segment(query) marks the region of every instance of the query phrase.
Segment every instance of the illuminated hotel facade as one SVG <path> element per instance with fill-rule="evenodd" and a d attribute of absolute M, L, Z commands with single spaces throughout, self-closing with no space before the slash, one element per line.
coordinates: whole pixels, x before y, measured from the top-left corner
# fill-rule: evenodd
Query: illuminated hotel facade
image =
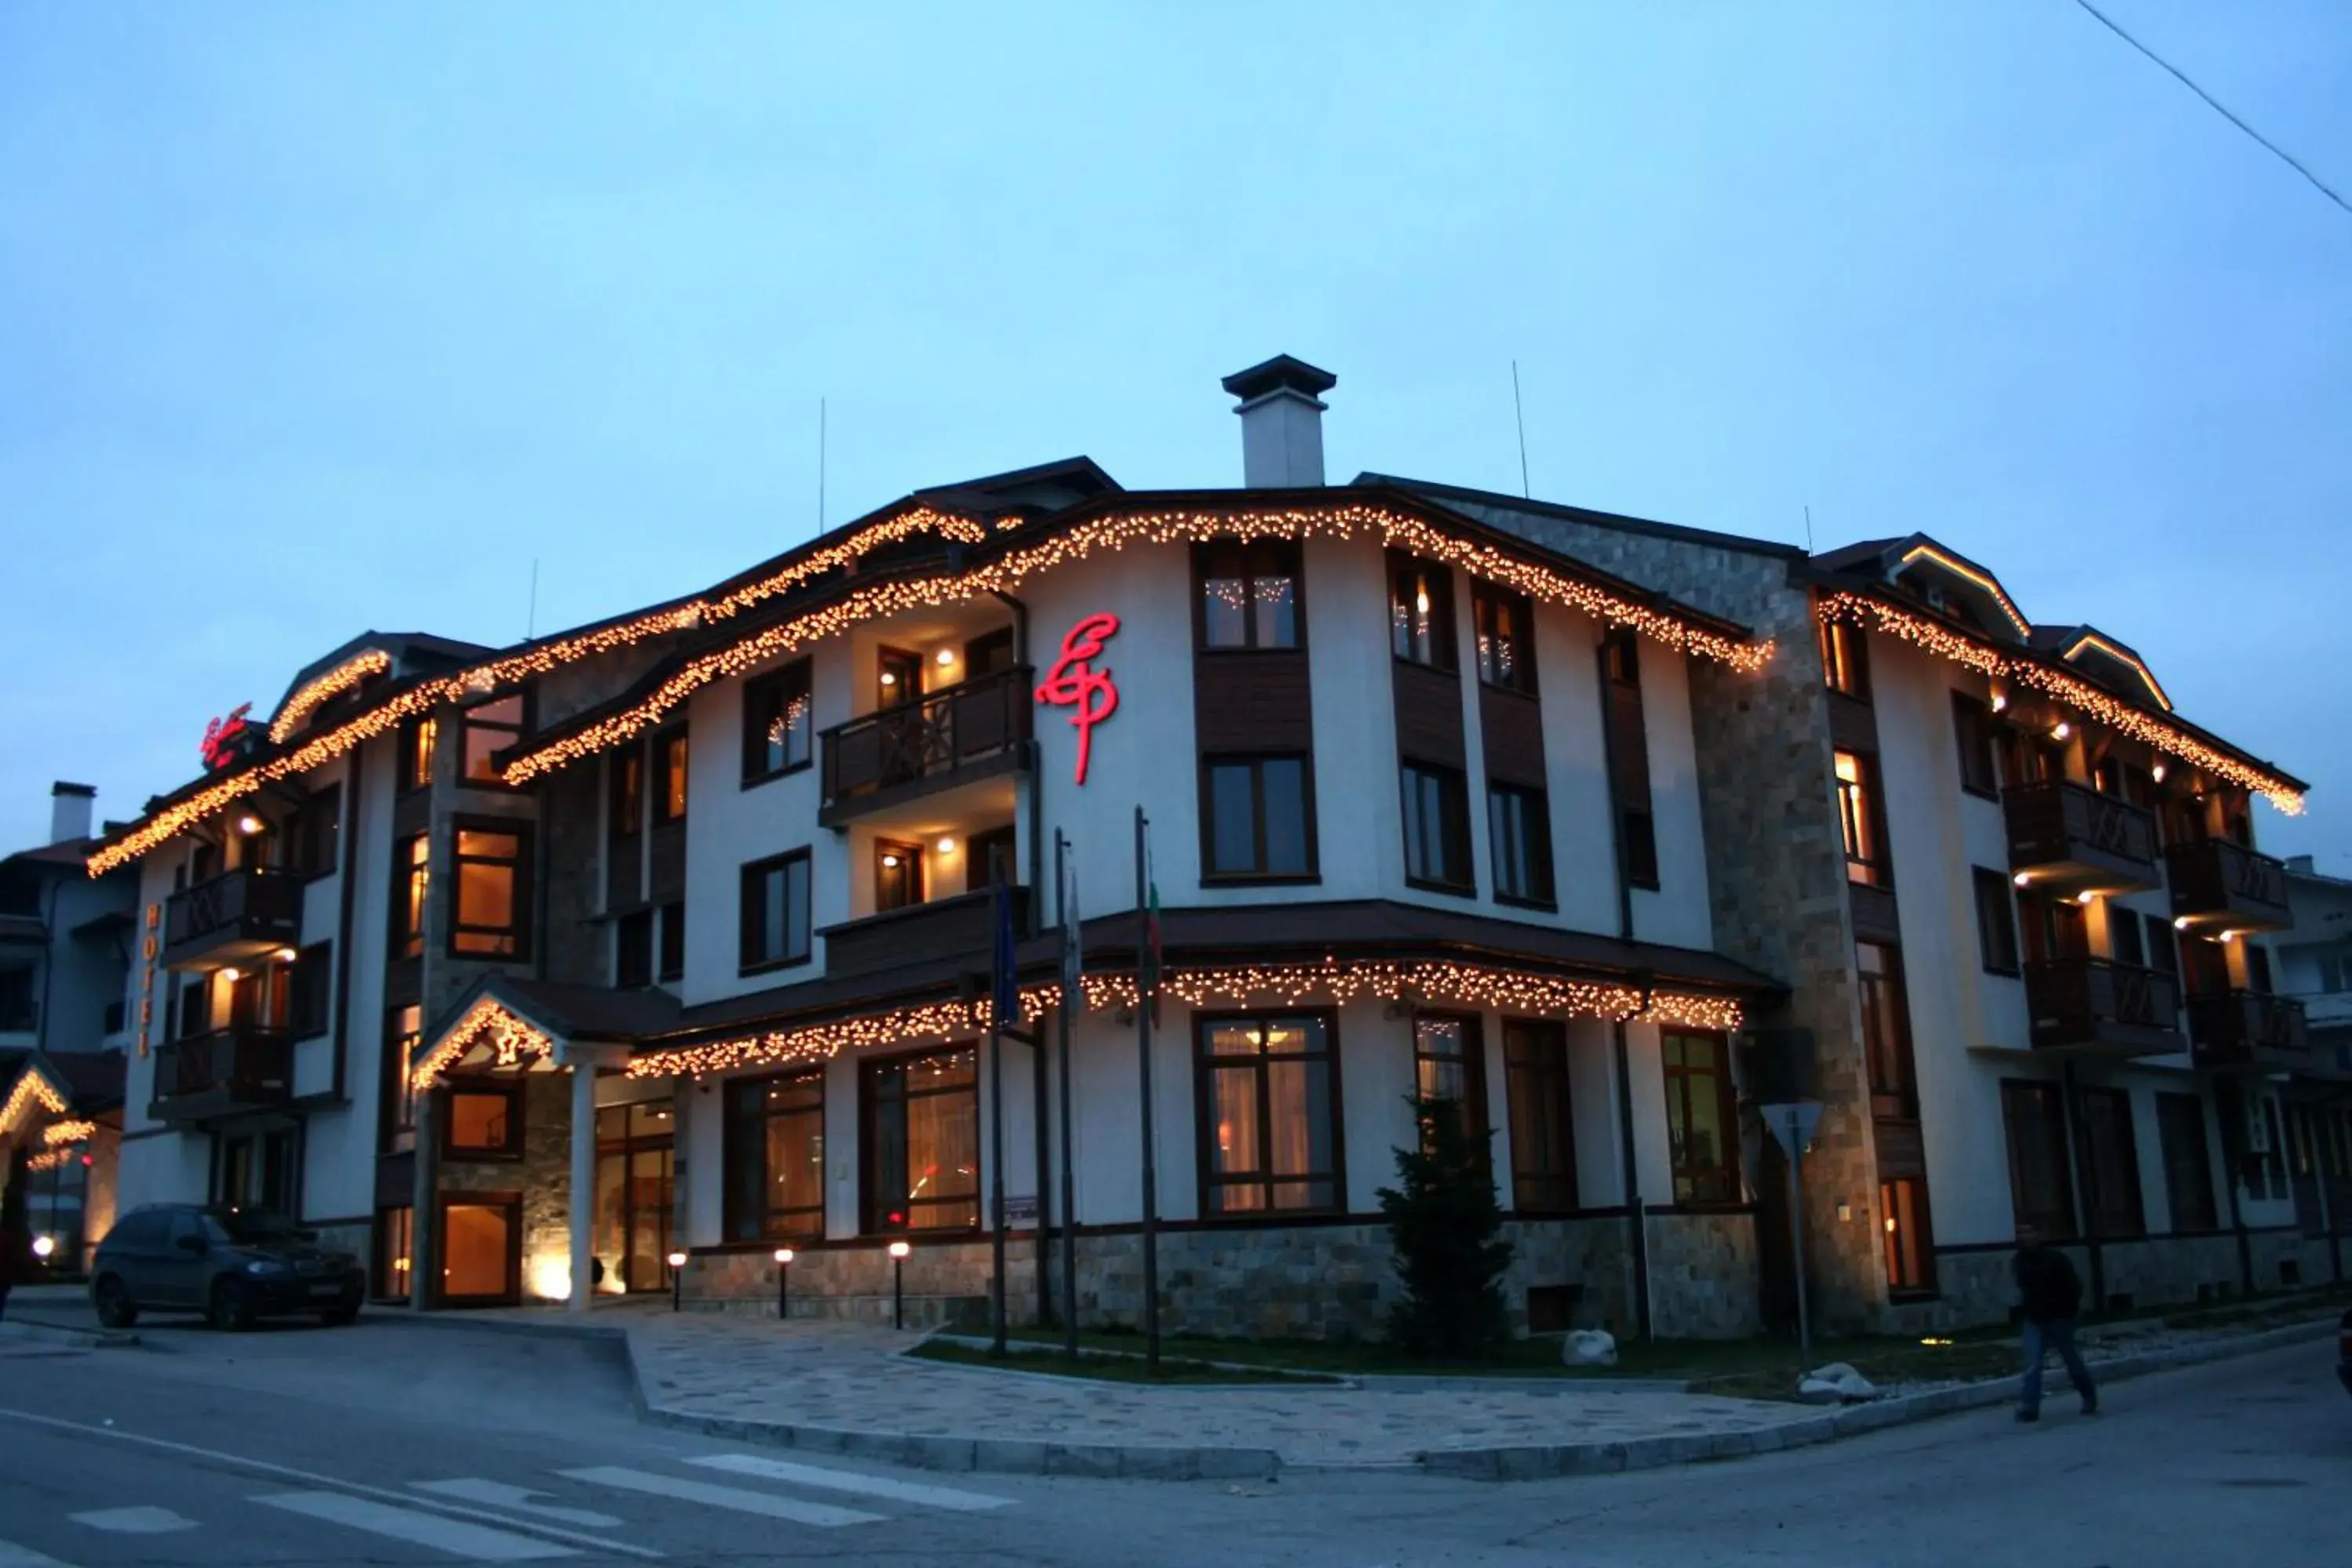
<path fill-rule="evenodd" d="M 887 1315 L 899 1240 L 911 1319 L 969 1316 L 990 1293 L 1000 1166 L 1013 1320 L 1060 1294 L 1039 1242 L 1075 1228 L 1081 1320 L 1135 1322 L 1143 1300 L 1137 815 L 1146 818 L 1162 975 L 1150 1049 L 1161 1309 L 1171 1331 L 1375 1333 L 1396 1289 L 1377 1206 L 1421 1090 L 1455 1099 L 1489 1132 L 1519 1325 L 1732 1336 L 1784 1314 L 1794 1297 L 1783 1167 L 1757 1108 L 1821 1100 L 1801 1229 L 1822 1323 L 1895 1328 L 1999 1317 L 2006 1247 L 2021 1219 L 2079 1238 L 2103 1294 L 2166 1300 L 2318 1278 L 2342 1258 L 2269 1195 L 2264 1120 L 2331 1092 L 2291 1003 L 2268 994 L 2269 862 L 2252 848 L 2252 795 L 2300 807 L 2298 783 L 2180 719 L 2132 651 L 2098 632 L 2028 624 L 1987 571 L 1920 537 L 1809 556 L 1790 547 L 1377 475 L 1325 485 L 1319 422 L 1332 377 L 1286 356 L 1227 379 L 1244 427 L 1244 489 L 1130 492 L 1083 458 L 917 493 L 693 596 L 510 649 L 368 633 L 299 674 L 275 711 L 212 737 L 207 773 L 102 843 L 92 869 L 139 865 L 145 931 L 121 1165 L 123 1203 L 202 1196 L 279 1206 L 368 1257 L 379 1295 L 449 1306 L 672 1289 L 692 1302 L 774 1306 L 776 1247 L 791 1247 L 795 1312 Z M 992 1056 L 986 1027 L 998 919 L 1007 920 L 1023 1016 Z M 1065 924 L 1082 931 L 1084 1003 L 1061 1016 Z"/>

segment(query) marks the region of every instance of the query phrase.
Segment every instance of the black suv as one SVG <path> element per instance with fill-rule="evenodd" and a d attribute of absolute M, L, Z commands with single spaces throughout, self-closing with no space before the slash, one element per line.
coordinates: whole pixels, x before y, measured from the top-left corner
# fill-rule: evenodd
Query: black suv
<path fill-rule="evenodd" d="M 246 1330 L 261 1315 L 315 1314 L 330 1324 L 347 1324 L 358 1316 L 365 1291 L 365 1273 L 352 1254 L 318 1248 L 315 1235 L 265 1209 L 155 1204 L 123 1215 L 95 1251 L 89 1292 L 99 1320 L 109 1328 L 129 1327 L 143 1310 L 200 1310 L 217 1329 Z"/>

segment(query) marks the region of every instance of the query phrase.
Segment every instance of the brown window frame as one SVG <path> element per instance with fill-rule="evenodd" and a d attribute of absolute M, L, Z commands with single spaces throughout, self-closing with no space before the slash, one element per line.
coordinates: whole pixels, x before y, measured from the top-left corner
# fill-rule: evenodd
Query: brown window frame
<path fill-rule="evenodd" d="M 1914 1300 L 1933 1296 L 1938 1292 L 1930 1205 L 1925 1175 L 1886 1177 L 1880 1182 L 1880 1219 L 1884 1261 L 1891 1298 Z M 1899 1197 L 1906 1189 L 1912 1196 L 1907 1209 Z"/>
<path fill-rule="evenodd" d="M 1311 882 L 1320 878 L 1313 754 L 1307 751 L 1203 754 L 1199 763 L 1202 880 L 1204 885 L 1284 884 Z M 1265 767 L 1268 763 L 1296 763 L 1298 766 L 1306 866 L 1299 871 L 1276 871 L 1268 868 L 1268 820 Z M 1254 862 L 1250 869 L 1226 870 L 1217 868 L 1214 780 L 1218 768 L 1244 767 L 1250 769 Z"/>
<path fill-rule="evenodd" d="M 654 788 L 650 794 L 654 826 L 657 827 L 684 821 L 688 813 L 692 773 L 690 764 L 690 733 L 685 726 L 677 726 L 659 731 L 652 739 Z"/>
<path fill-rule="evenodd" d="M 744 975 L 772 972 L 811 963 L 814 956 L 814 872 L 811 848 L 803 847 L 742 864 L 739 873 L 739 973 Z M 786 880 L 786 937 L 790 935 L 793 910 L 790 906 L 791 868 L 796 862 L 802 868 L 800 916 L 803 943 L 800 950 L 770 956 L 753 954 L 754 929 L 764 933 L 763 903 L 752 896 L 753 883 L 772 872 L 781 873 Z"/>
<path fill-rule="evenodd" d="M 378 1125 L 380 1151 L 387 1153 L 403 1152 L 414 1147 L 415 1090 L 409 1071 L 413 1051 L 421 1041 L 424 1018 L 421 1004 L 411 1003 L 388 1006 L 384 1012 L 381 1047 Z M 414 1014 L 413 1020 L 404 1019 L 404 1014 Z"/>
<path fill-rule="evenodd" d="M 381 1301 L 404 1302 L 410 1300 L 414 1249 L 413 1205 L 403 1204 L 380 1207 L 376 1212 L 371 1247 L 373 1258 L 369 1279 L 371 1299 Z"/>
<path fill-rule="evenodd" d="M 1574 1116 L 1575 1102 L 1565 1023 L 1559 1020 L 1505 1017 L 1501 1021 L 1507 1122 L 1510 1133 L 1513 1210 L 1522 1214 L 1562 1214 L 1575 1211 L 1579 1205 Z M 1556 1142 L 1561 1164 L 1558 1169 L 1539 1168 L 1528 1163 L 1534 1140 L 1522 1134 L 1549 1114 L 1554 1119 L 1546 1142 Z"/>
<path fill-rule="evenodd" d="M 1477 889 L 1475 858 L 1469 833 L 1466 780 L 1462 770 L 1408 758 L 1398 764 L 1405 885 L 1413 889 L 1475 898 Z M 1440 851 L 1451 866 L 1459 868 L 1459 877 L 1431 876 L 1425 863 L 1417 868 L 1415 861 L 1416 821 L 1422 825 L 1421 843 L 1429 843 L 1429 826 L 1421 809 L 1428 796 L 1415 787 L 1416 777 L 1436 786 Z"/>
<path fill-rule="evenodd" d="M 825 1233 L 825 1195 L 831 1184 L 825 1178 L 827 1100 L 824 1068 L 820 1067 L 727 1080 L 722 1085 L 721 1187 L 724 1235 L 729 1242 L 821 1240 Z M 781 1207 L 763 1200 L 755 1210 L 745 1201 L 752 1183 L 746 1161 L 757 1163 L 756 1188 L 770 1199 L 778 1186 L 775 1173 L 768 1165 L 770 1127 L 778 1121 L 803 1121 L 814 1116 L 818 1195 L 815 1204 Z M 778 1109 L 765 1101 L 770 1089 L 782 1086 L 811 1090 L 812 1100 Z"/>
<path fill-rule="evenodd" d="M 682 899 L 659 906 L 654 972 L 656 983 L 675 982 L 683 979 L 686 950 L 686 904 Z"/>
<path fill-rule="evenodd" d="M 1970 871 L 1975 900 L 1980 963 L 1983 972 L 2014 978 L 2021 974 L 2021 952 L 2011 875 L 1992 868 L 1971 867 Z"/>
<path fill-rule="evenodd" d="M 1548 791 L 1529 786 L 1490 782 L 1487 786 L 1490 872 L 1494 884 L 1493 896 L 1496 903 L 1549 911 L 1557 910 L 1557 880 L 1549 832 Z M 1497 807 L 1506 799 L 1517 803 L 1523 857 L 1507 856 L 1503 831 L 1505 824 L 1498 819 Z M 1507 866 L 1515 876 L 1522 868 L 1528 872 L 1528 886 L 1521 891 L 1507 890 Z"/>
<path fill-rule="evenodd" d="M 2060 1083 L 2041 1079 L 2004 1079 L 2000 1080 L 2001 1113 L 2011 1191 L 2013 1221 L 2019 1228 L 2033 1226 L 2046 1240 L 2077 1239 L 2073 1176 L 2063 1091 Z M 2021 1113 L 2032 1105 L 2030 1130 L 2040 1131 L 2052 1146 L 2038 1152 L 2053 1168 L 2059 1190 L 2050 1193 L 2031 1192 L 2021 1156 Z"/>
<path fill-rule="evenodd" d="M 813 767 L 816 752 L 813 695 L 813 660 L 806 657 L 745 680 L 743 687 L 742 752 L 740 787 L 746 789 Z M 779 725 L 784 730 L 782 740 L 771 740 Z M 769 756 L 772 748 L 782 759 L 771 766 Z M 793 753 L 795 738 L 801 751 L 796 759 Z M 795 702 L 799 704 L 797 723 L 793 722 Z"/>
<path fill-rule="evenodd" d="M 388 952 L 394 962 L 422 957 L 425 927 L 428 921 L 430 889 L 434 871 L 430 833 L 420 832 L 394 839 L 390 917 L 387 937 Z M 420 847 L 424 852 L 421 859 L 416 852 Z"/>
<path fill-rule="evenodd" d="M 992 1157 L 1002 1153 L 985 1149 L 980 1116 L 981 1044 L 975 1041 L 865 1059 L 859 1063 L 858 1163 L 861 1235 L 971 1235 L 982 1230 L 983 1212 L 982 1172 Z M 961 1098 L 968 1102 L 974 1162 L 971 1194 L 943 1198 L 917 1198 L 903 1169 L 884 1190 L 879 1164 L 885 1146 L 877 1128 L 885 1106 L 895 1103 L 903 1108 L 919 1099 Z M 964 1081 L 939 1088 L 915 1088 L 908 1071 L 919 1063 L 968 1057 L 971 1069 Z M 915 1223 L 918 1209 L 970 1204 L 969 1222 L 925 1226 Z M 882 1094 L 880 1079 L 896 1073 L 901 1082 L 895 1101 Z M 911 1140 L 907 1138 L 904 1152 L 911 1156 Z"/>
<path fill-rule="evenodd" d="M 427 713 L 410 721 L 401 728 L 398 756 L 398 794 L 406 795 L 431 788 L 438 749 L 439 720 L 436 714 Z"/>
<path fill-rule="evenodd" d="M 518 744 L 530 728 L 530 707 L 527 691 L 520 690 L 471 704 L 459 711 L 459 783 L 462 787 L 509 791 L 520 787 L 497 776 L 495 771 L 477 774 L 473 767 L 478 732 L 486 743 L 478 753 L 483 763 L 495 770 L 494 754 Z M 510 703 L 514 720 L 476 718 L 494 709 L 506 709 Z"/>
<path fill-rule="evenodd" d="M 299 1040 L 326 1036 L 331 1026 L 331 1007 L 333 994 L 333 941 L 327 940 L 302 947 L 288 969 L 288 1030 L 292 1038 Z"/>
<path fill-rule="evenodd" d="M 1956 690 L 1950 695 L 1960 787 L 1965 795 L 1998 802 L 2001 789 L 1996 722 L 1989 704 L 1969 694 Z"/>
<path fill-rule="evenodd" d="M 1441 1009 L 1416 1010 L 1411 1020 L 1415 1099 L 1428 1097 L 1432 1069 L 1451 1063 L 1458 1066 L 1463 1080 L 1461 1093 L 1454 1098 L 1467 1113 L 1465 1129 L 1473 1138 L 1486 1138 L 1492 1132 L 1486 1089 L 1482 1016 L 1478 1014 Z M 1452 1057 L 1425 1049 L 1423 1026 L 1449 1026 L 1459 1029 L 1460 1055 Z"/>
<path fill-rule="evenodd" d="M 1472 584 L 1475 651 L 1480 685 L 1532 697 L 1539 694 L 1532 599 L 1501 585 L 1474 576 Z M 1497 631 L 1495 623 L 1507 611 L 1513 629 Z M 1507 672 L 1498 650 L 1506 647 L 1512 650 Z"/>
<path fill-rule="evenodd" d="M 607 840 L 615 844 L 636 841 L 646 826 L 646 752 L 642 742 L 632 740 L 608 757 L 606 776 Z"/>
<path fill-rule="evenodd" d="M 1737 1208 L 1744 1201 L 1737 1100 L 1728 1041 L 1720 1032 L 1693 1030 L 1663 1030 L 1660 1036 L 1660 1063 L 1665 1095 L 1668 1151 L 1675 1205 L 1685 1209 Z M 1702 1079 L 1713 1080 L 1722 1145 L 1718 1160 L 1704 1164 L 1676 1152 L 1675 1127 L 1689 1124 L 1694 1085 Z M 1667 1041 L 1705 1042 L 1711 1047 L 1715 1060 L 1704 1068 L 1668 1060 Z"/>
<path fill-rule="evenodd" d="M 1197 1012 L 1192 1015 L 1195 1100 L 1197 1211 L 1202 1221 L 1286 1219 L 1299 1215 L 1345 1213 L 1347 1205 L 1346 1147 L 1339 1024 L 1335 1009 L 1306 1007 Z M 1274 1131 L 1269 1064 L 1290 1061 L 1320 1062 L 1324 1065 L 1330 1159 L 1328 1170 L 1277 1175 L 1273 1163 Z M 1259 1139 L 1258 1163 L 1253 1172 L 1222 1176 L 1215 1171 L 1216 1121 L 1215 1075 L 1220 1071 L 1238 1073 L 1254 1063 L 1254 1096 Z M 1321 1051 L 1214 1055 L 1209 1048 L 1210 1031 L 1223 1025 L 1254 1024 L 1265 1034 L 1274 1026 L 1310 1019 L 1321 1026 L 1324 1044 Z M 1278 1205 L 1274 1199 L 1276 1187 L 1327 1184 L 1331 1194 L 1327 1204 Z M 1264 1201 L 1253 1207 L 1226 1208 L 1220 1194 L 1245 1187 L 1258 1189 Z"/>
<path fill-rule="evenodd" d="M 523 1195 L 520 1192 L 444 1189 L 437 1194 L 434 1208 L 435 1241 L 433 1256 L 446 1269 L 448 1258 L 448 1216 L 452 1208 L 481 1208 L 504 1210 L 508 1243 L 503 1289 L 496 1294 L 451 1296 L 438 1280 L 434 1282 L 430 1300 L 442 1306 L 512 1304 L 520 1300 L 523 1245 Z"/>
<path fill-rule="evenodd" d="M 335 874 L 340 869 L 341 784 L 331 784 L 310 793 L 294 815 L 288 847 L 291 864 L 310 881 Z"/>
<path fill-rule="evenodd" d="M 2195 1094 L 2158 1090 L 2156 1094 L 2157 1121 L 2172 1234 L 2207 1235 L 2219 1233 L 2221 1227 L 2206 1126 L 2204 1100 Z M 2194 1192 L 2194 1201 L 2184 1202 L 2184 1195 Z M 2184 1210 L 2195 1211 L 2185 1217 Z"/>
<path fill-rule="evenodd" d="M 1393 550 L 1387 552 L 1391 656 L 1398 661 L 1448 675 L 1458 674 L 1458 644 L 1452 572 L 1441 563 Z M 1424 658 L 1412 649 L 1416 643 L 1426 643 L 1429 656 Z M 1428 602 L 1425 610 L 1419 603 L 1424 596 Z"/>
<path fill-rule="evenodd" d="M 1192 616 L 1195 652 L 1215 654 L 1304 651 L 1308 646 L 1308 634 L 1301 542 L 1291 539 L 1243 539 L 1228 537 L 1197 542 L 1192 548 Z M 1286 578 L 1290 584 L 1291 638 L 1290 642 L 1259 642 L 1256 615 L 1250 613 L 1255 602 L 1243 609 L 1244 641 L 1213 644 L 1210 639 L 1206 599 L 1212 572 L 1223 557 L 1239 567 L 1239 581 L 1253 584 L 1270 576 Z"/>
<path fill-rule="evenodd" d="M 1831 691 L 1867 705 L 1873 699 L 1864 629 L 1845 621 L 1818 620 L 1817 625 L 1817 646 L 1822 663 L 1825 687 Z"/>
<path fill-rule="evenodd" d="M 613 984 L 619 990 L 639 989 L 654 984 L 655 910 L 648 905 L 622 913 L 613 923 L 614 948 Z"/>
<path fill-rule="evenodd" d="M 1885 889 L 1894 888 L 1894 869 L 1886 833 L 1877 755 L 1859 748 L 1839 747 L 1833 752 L 1833 773 L 1842 844 L 1849 883 Z M 1850 762 L 1854 776 L 1850 779 L 1839 769 Z"/>
<path fill-rule="evenodd" d="M 1602 720 L 1611 747 L 1609 782 L 1620 877 L 1629 888 L 1655 891 L 1661 887 L 1654 801 L 1648 781 L 1646 705 L 1641 678 L 1641 660 L 1637 635 L 1629 627 L 1617 627 L 1605 635 L 1599 645 L 1604 706 Z M 1623 753 L 1629 746 L 1642 749 L 1638 797 L 1631 786 L 1635 781 L 1631 762 Z M 1622 727 L 1617 719 L 1621 710 L 1631 716 Z"/>
<path fill-rule="evenodd" d="M 1854 943 L 1857 999 L 1867 1079 L 1874 1116 L 1916 1121 L 1919 1113 L 1918 1090 L 1907 1003 L 1907 990 L 1901 948 L 1892 943 L 1861 941 Z M 1880 965 L 1874 970 L 1865 963 L 1867 954 Z"/>
<path fill-rule="evenodd" d="M 465 1163 L 502 1163 L 520 1161 L 524 1155 L 525 1092 L 520 1079 L 454 1079 L 446 1091 L 436 1097 L 436 1127 L 444 1159 Z M 456 1101 L 459 1097 L 502 1098 L 507 1103 L 501 1140 L 496 1143 L 459 1144 L 456 1138 Z"/>
<path fill-rule="evenodd" d="M 879 914 L 916 908 L 928 901 L 929 891 L 926 847 L 919 842 L 876 837 L 872 847 L 872 868 L 875 913 Z M 894 883 L 899 884 L 898 895 L 886 900 L 887 893 Z M 895 857 L 897 864 L 887 864 Z"/>
<path fill-rule="evenodd" d="M 2079 1131 L 2090 1188 L 2087 1204 L 2092 1235 L 2102 1239 L 2127 1239 L 2147 1235 L 2145 1200 L 2137 1152 L 2137 1129 L 2131 1096 L 2127 1089 L 2105 1086 L 2078 1086 L 2075 1090 Z"/>
<path fill-rule="evenodd" d="M 457 960 L 509 963 L 529 962 L 532 949 L 531 910 L 534 890 L 534 824 L 506 818 L 463 816 L 453 819 L 451 831 L 450 918 L 446 954 Z M 475 924 L 465 921 L 465 868 L 470 865 L 507 867 L 510 877 L 509 920 L 503 927 Z M 465 852 L 465 837 L 469 834 L 510 837 L 515 841 L 515 853 L 506 857 Z M 468 937 L 509 943 L 505 952 L 461 946 Z"/>

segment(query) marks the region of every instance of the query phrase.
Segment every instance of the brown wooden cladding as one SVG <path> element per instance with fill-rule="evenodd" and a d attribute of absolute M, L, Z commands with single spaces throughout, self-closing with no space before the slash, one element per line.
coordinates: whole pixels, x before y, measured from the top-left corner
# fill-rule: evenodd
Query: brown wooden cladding
<path fill-rule="evenodd" d="M 1266 752 L 1307 752 L 1313 749 L 1307 653 L 1302 649 L 1196 652 L 1194 658 L 1195 729 L 1198 748 L 1203 755 Z"/>
<path fill-rule="evenodd" d="M 1610 754 L 1613 796 L 1618 809 L 1649 810 L 1651 802 L 1651 786 L 1647 758 L 1646 733 L 1642 692 L 1638 683 L 1613 679 L 1607 682 Z"/>
<path fill-rule="evenodd" d="M 1466 748 L 1460 676 L 1396 658 L 1392 662 L 1396 731 L 1400 757 L 1466 772 Z"/>
<path fill-rule="evenodd" d="M 1828 698 L 1831 734 L 1834 745 L 1839 749 L 1875 751 L 1877 745 L 1874 710 L 1868 704 L 1837 692 L 1830 692 Z"/>
<path fill-rule="evenodd" d="M 652 829 L 650 902 L 659 904 L 677 901 L 685 897 L 687 847 L 686 822 L 680 820 L 658 825 Z"/>
<path fill-rule="evenodd" d="M 1880 1180 L 1926 1177 L 1921 1124 L 1916 1121 L 1880 1119 L 1874 1121 L 1874 1141 Z"/>
<path fill-rule="evenodd" d="M 1901 935 L 1895 894 L 1889 889 L 1849 881 L 1848 886 L 1855 936 L 1858 941 L 1899 943 Z"/>
<path fill-rule="evenodd" d="M 641 901 L 643 840 L 639 835 L 608 839 L 605 847 L 607 877 L 605 907 L 609 911 L 634 907 Z"/>
<path fill-rule="evenodd" d="M 1541 790 L 1547 784 L 1540 704 L 1534 696 L 1483 685 L 1480 689 L 1482 742 L 1486 775 L 1493 782 Z"/>

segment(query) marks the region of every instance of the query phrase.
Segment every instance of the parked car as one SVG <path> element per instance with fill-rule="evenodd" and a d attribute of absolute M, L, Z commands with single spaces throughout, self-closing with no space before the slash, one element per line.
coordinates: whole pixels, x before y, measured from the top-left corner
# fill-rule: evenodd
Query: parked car
<path fill-rule="evenodd" d="M 90 1295 L 98 1318 L 107 1327 L 128 1327 L 144 1311 L 201 1311 L 217 1329 L 243 1331 L 262 1316 L 316 1315 L 330 1324 L 346 1324 L 357 1317 L 365 1293 L 365 1271 L 352 1254 L 320 1248 L 315 1233 L 299 1228 L 282 1215 L 261 1209 L 166 1204 L 142 1206 L 121 1217 L 97 1249 L 91 1268 Z"/>
<path fill-rule="evenodd" d="M 2348 1393 L 2352 1393 L 2352 1309 L 2347 1309 L 2339 1321 L 2337 1376 Z"/>

